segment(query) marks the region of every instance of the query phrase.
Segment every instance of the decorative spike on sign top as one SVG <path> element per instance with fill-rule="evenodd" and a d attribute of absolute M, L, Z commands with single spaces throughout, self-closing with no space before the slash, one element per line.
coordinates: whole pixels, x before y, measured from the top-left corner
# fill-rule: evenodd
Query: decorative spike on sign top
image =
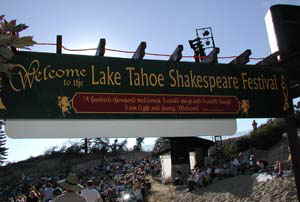
<path fill-rule="evenodd" d="M 96 52 L 96 56 L 104 56 L 105 52 L 105 48 L 106 42 L 105 38 L 101 38 L 98 45 Z"/>
<path fill-rule="evenodd" d="M 144 41 L 142 41 L 139 45 L 134 54 L 132 58 L 133 59 L 139 60 L 143 59 L 144 55 L 145 57 L 146 42 Z"/>
<path fill-rule="evenodd" d="M 248 49 L 245 51 L 229 63 L 230 64 L 247 64 L 249 62 L 249 58 L 252 53 L 250 49 Z"/>
<path fill-rule="evenodd" d="M 257 63 L 255 64 L 258 65 L 275 65 L 279 63 L 278 59 L 278 55 L 279 57 L 280 55 L 279 51 L 277 51 L 270 55 L 265 58 Z"/>
<path fill-rule="evenodd" d="M 56 42 L 56 53 L 58 54 L 62 54 L 62 35 L 57 35 Z"/>
<path fill-rule="evenodd" d="M 178 45 L 172 54 L 169 58 L 169 61 L 175 62 L 179 62 L 180 61 L 182 57 L 183 45 Z"/>
<path fill-rule="evenodd" d="M 202 63 L 213 64 L 217 64 L 218 62 L 217 54 L 218 55 L 220 51 L 220 49 L 219 48 L 215 48 L 206 56 L 208 57 L 205 57 L 202 61 Z"/>

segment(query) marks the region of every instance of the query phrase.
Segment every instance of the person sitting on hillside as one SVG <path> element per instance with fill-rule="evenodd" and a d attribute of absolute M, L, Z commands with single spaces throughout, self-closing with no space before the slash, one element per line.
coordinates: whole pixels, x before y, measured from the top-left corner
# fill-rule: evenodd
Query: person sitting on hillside
<path fill-rule="evenodd" d="M 194 177 L 194 181 L 195 181 L 197 186 L 200 187 L 204 186 L 203 185 L 204 174 L 202 169 L 200 168 L 196 168 Z"/>
<path fill-rule="evenodd" d="M 224 170 L 221 164 L 218 164 L 215 169 L 214 171 L 215 175 L 216 178 L 219 179 L 223 179 L 225 176 Z"/>
<path fill-rule="evenodd" d="M 247 168 L 248 170 L 249 164 L 249 160 L 248 155 L 244 154 L 246 153 L 240 152 L 238 158 L 238 160 L 240 164 L 239 170 L 241 174 L 244 174 L 246 170 Z"/>
<path fill-rule="evenodd" d="M 144 197 L 141 190 L 141 186 L 140 182 L 136 181 L 133 183 L 132 190 L 133 194 L 135 198 L 137 201 L 138 202 L 142 202 L 144 201 Z"/>
<path fill-rule="evenodd" d="M 228 177 L 232 176 L 232 173 L 230 167 L 230 162 L 226 162 L 223 164 L 224 176 L 224 177 Z"/>
<path fill-rule="evenodd" d="M 63 191 L 60 187 L 56 187 L 53 192 L 53 199 L 52 199 L 47 202 L 53 202 L 55 198 L 56 198 L 62 194 L 63 192 Z"/>
<path fill-rule="evenodd" d="M 88 202 L 103 202 L 102 198 L 101 198 L 100 194 L 95 188 L 93 180 L 89 180 L 87 183 L 87 187 L 81 191 L 81 196 Z"/>
<path fill-rule="evenodd" d="M 283 173 L 283 166 L 281 161 L 276 161 L 274 168 L 274 172 L 276 177 L 282 177 Z"/>
<path fill-rule="evenodd" d="M 208 168 L 207 167 L 203 167 L 201 171 L 202 172 L 203 180 L 203 186 L 206 186 L 211 183 L 211 179 L 210 174 L 208 171 Z M 211 170 L 210 171 L 211 173 Z"/>
<path fill-rule="evenodd" d="M 250 154 L 249 159 L 249 164 L 250 168 L 254 166 L 256 163 L 255 155 L 254 154 Z"/>
<path fill-rule="evenodd" d="M 208 176 L 210 182 L 212 180 L 213 176 L 213 167 L 210 165 L 208 165 L 206 169 L 206 172 Z"/>
<path fill-rule="evenodd" d="M 267 170 L 268 162 L 264 160 L 259 160 L 258 162 L 257 160 L 257 165 L 259 170 L 257 171 L 260 172 L 266 172 Z"/>
<path fill-rule="evenodd" d="M 193 169 L 190 173 L 187 179 L 187 183 L 188 189 L 186 190 L 190 191 L 193 191 L 197 185 L 196 181 L 196 177 L 197 169 Z"/>
<path fill-rule="evenodd" d="M 83 186 L 79 184 L 79 180 L 75 174 L 70 174 L 67 178 L 58 182 L 59 185 L 66 191 L 55 199 L 54 198 L 54 202 L 86 202 L 86 201 L 83 197 L 78 194 L 83 188 Z"/>
<path fill-rule="evenodd" d="M 27 197 L 23 194 L 19 194 L 21 195 L 16 196 L 16 202 L 26 202 L 27 201 Z"/>
<path fill-rule="evenodd" d="M 39 202 L 40 201 L 40 197 L 39 196 L 36 192 L 35 190 L 31 190 L 29 193 L 28 197 L 27 198 L 27 202 Z"/>
<path fill-rule="evenodd" d="M 183 177 L 183 173 L 182 172 L 178 170 L 177 172 L 176 170 L 176 176 L 173 183 L 175 185 L 183 185 L 184 184 Z"/>
<path fill-rule="evenodd" d="M 238 159 L 236 158 L 234 158 L 231 162 L 231 166 L 232 164 L 231 168 L 233 171 L 234 176 L 238 175 L 240 172 L 240 167 L 241 165 Z"/>
<path fill-rule="evenodd" d="M 43 198 L 43 202 L 47 202 L 53 198 L 53 194 L 54 188 L 53 188 L 51 183 L 49 181 L 46 185 L 46 186 L 42 191 Z"/>

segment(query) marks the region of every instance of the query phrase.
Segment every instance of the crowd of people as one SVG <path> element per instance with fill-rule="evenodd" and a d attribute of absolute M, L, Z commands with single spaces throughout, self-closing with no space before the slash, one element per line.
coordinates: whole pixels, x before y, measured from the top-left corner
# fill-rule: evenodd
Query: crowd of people
<path fill-rule="evenodd" d="M 22 181 L 18 186 L 10 187 L 0 187 L 0 201 L 19 202 L 113 202 L 119 202 L 126 201 L 141 202 L 145 201 L 146 196 L 151 187 L 148 176 L 161 174 L 161 165 L 159 159 L 147 158 L 136 161 L 117 158 L 119 159 L 105 159 L 96 166 L 74 169 L 72 173 L 64 174 L 59 173 L 55 176 L 26 176 L 25 175 Z M 237 157 L 229 160 L 221 160 L 211 156 L 207 157 L 203 165 L 197 165 L 191 170 L 188 178 L 184 180 L 176 178 L 173 183 L 176 185 L 183 184 L 187 185 L 189 191 L 206 186 L 218 180 L 247 173 L 263 172 L 270 171 L 270 167 L 267 161 L 256 159 L 254 154 L 248 153 L 240 153 Z M 275 176 L 281 177 L 283 172 L 283 166 L 281 161 L 277 161 L 271 170 Z"/>
<path fill-rule="evenodd" d="M 160 164 L 158 159 L 146 158 L 138 161 L 134 161 L 121 159 L 105 160 L 100 164 L 91 168 L 86 168 L 69 174 L 65 176 L 61 175 L 48 177 L 40 177 L 37 179 L 30 179 L 29 182 L 25 178 L 22 183 L 12 189 L 0 190 L 0 201 L 19 202 L 60 202 L 64 201 L 81 202 L 106 202 L 129 201 L 129 200 L 143 202 L 147 194 L 151 187 L 148 176 L 152 174 L 158 174 L 160 171 Z"/>
<path fill-rule="evenodd" d="M 267 172 L 277 177 L 281 177 L 283 173 L 283 166 L 281 161 L 276 161 L 273 168 L 272 166 L 271 168 L 266 160 L 256 160 L 254 154 L 239 153 L 237 157 L 227 161 L 219 161 L 210 157 L 206 159 L 204 166 L 196 165 L 194 169 L 191 171 L 189 176 L 187 180 L 188 190 L 191 191 L 197 188 L 200 188 L 208 185 L 209 184 L 219 180 L 224 179 L 228 177 L 232 177 L 243 174 L 251 174 L 256 173 Z"/>

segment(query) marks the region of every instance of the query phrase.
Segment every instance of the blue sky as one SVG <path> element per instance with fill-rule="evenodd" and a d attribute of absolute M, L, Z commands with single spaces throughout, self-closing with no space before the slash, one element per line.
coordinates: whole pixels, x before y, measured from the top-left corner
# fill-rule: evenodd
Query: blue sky
<path fill-rule="evenodd" d="M 22 35 L 32 35 L 37 42 L 55 42 L 57 34 L 63 35 L 63 44 L 69 48 L 92 48 L 96 47 L 100 38 L 107 38 L 106 48 L 126 50 L 134 50 L 142 40 L 147 42 L 147 52 L 156 53 L 171 54 L 179 43 L 184 45 L 183 55 L 194 55 L 189 47 L 188 40 L 195 38 L 195 28 L 212 27 L 216 45 L 220 50 L 219 56 L 231 56 L 238 55 L 246 49 L 252 49 L 252 57 L 263 57 L 270 54 L 270 50 L 264 21 L 264 17 L 269 7 L 277 3 L 299 5 L 299 0 L 253 0 L 249 1 L 233 0 L 204 0 L 176 1 L 166 0 L 162 1 L 156 0 L 149 1 L 135 0 L 101 0 L 72 1 L 52 0 L 34 1 L 2 0 L 2 5 L 0 9 L 0 14 L 5 14 L 7 19 L 17 19 L 17 22 L 27 24 L 30 28 L 22 33 Z M 75 140 L 61 139 L 22 139 L 18 140 L 8 138 L 8 144 L 9 148 L 8 161 L 17 161 L 41 154 L 49 147 Z M 252 119 L 238 119 L 238 133 L 250 131 Z M 55 46 L 33 46 L 32 51 L 55 52 Z M 107 52 L 106 56 L 113 56 L 131 58 L 131 54 L 119 54 Z M 169 59 L 162 57 L 146 56 L 145 59 Z M 95 55 L 94 50 L 75 54 L 84 54 Z M 266 119 L 256 119 L 259 124 L 264 123 Z M 219 63 L 227 63 L 229 60 L 220 60 Z M 146 143 L 153 143 L 153 139 L 149 139 Z M 133 138 L 129 143 L 133 144 Z M 71 53 L 66 51 L 63 53 Z"/>

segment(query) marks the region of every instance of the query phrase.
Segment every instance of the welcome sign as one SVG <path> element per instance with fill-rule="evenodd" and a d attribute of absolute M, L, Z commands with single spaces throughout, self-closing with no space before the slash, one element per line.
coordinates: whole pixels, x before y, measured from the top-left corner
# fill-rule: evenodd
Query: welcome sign
<path fill-rule="evenodd" d="M 136 60 L 120 58 L 102 57 L 29 52 L 20 52 L 12 61 L 15 66 L 13 74 L 7 85 L 7 89 L 1 98 L 2 103 L 1 110 L 7 119 L 139 119 L 165 119 L 198 118 L 281 117 L 285 115 L 289 109 L 288 97 L 287 78 L 283 71 L 277 71 L 250 65 L 214 64 L 205 64 L 188 62 L 172 63 L 167 61 L 145 60 Z"/>

